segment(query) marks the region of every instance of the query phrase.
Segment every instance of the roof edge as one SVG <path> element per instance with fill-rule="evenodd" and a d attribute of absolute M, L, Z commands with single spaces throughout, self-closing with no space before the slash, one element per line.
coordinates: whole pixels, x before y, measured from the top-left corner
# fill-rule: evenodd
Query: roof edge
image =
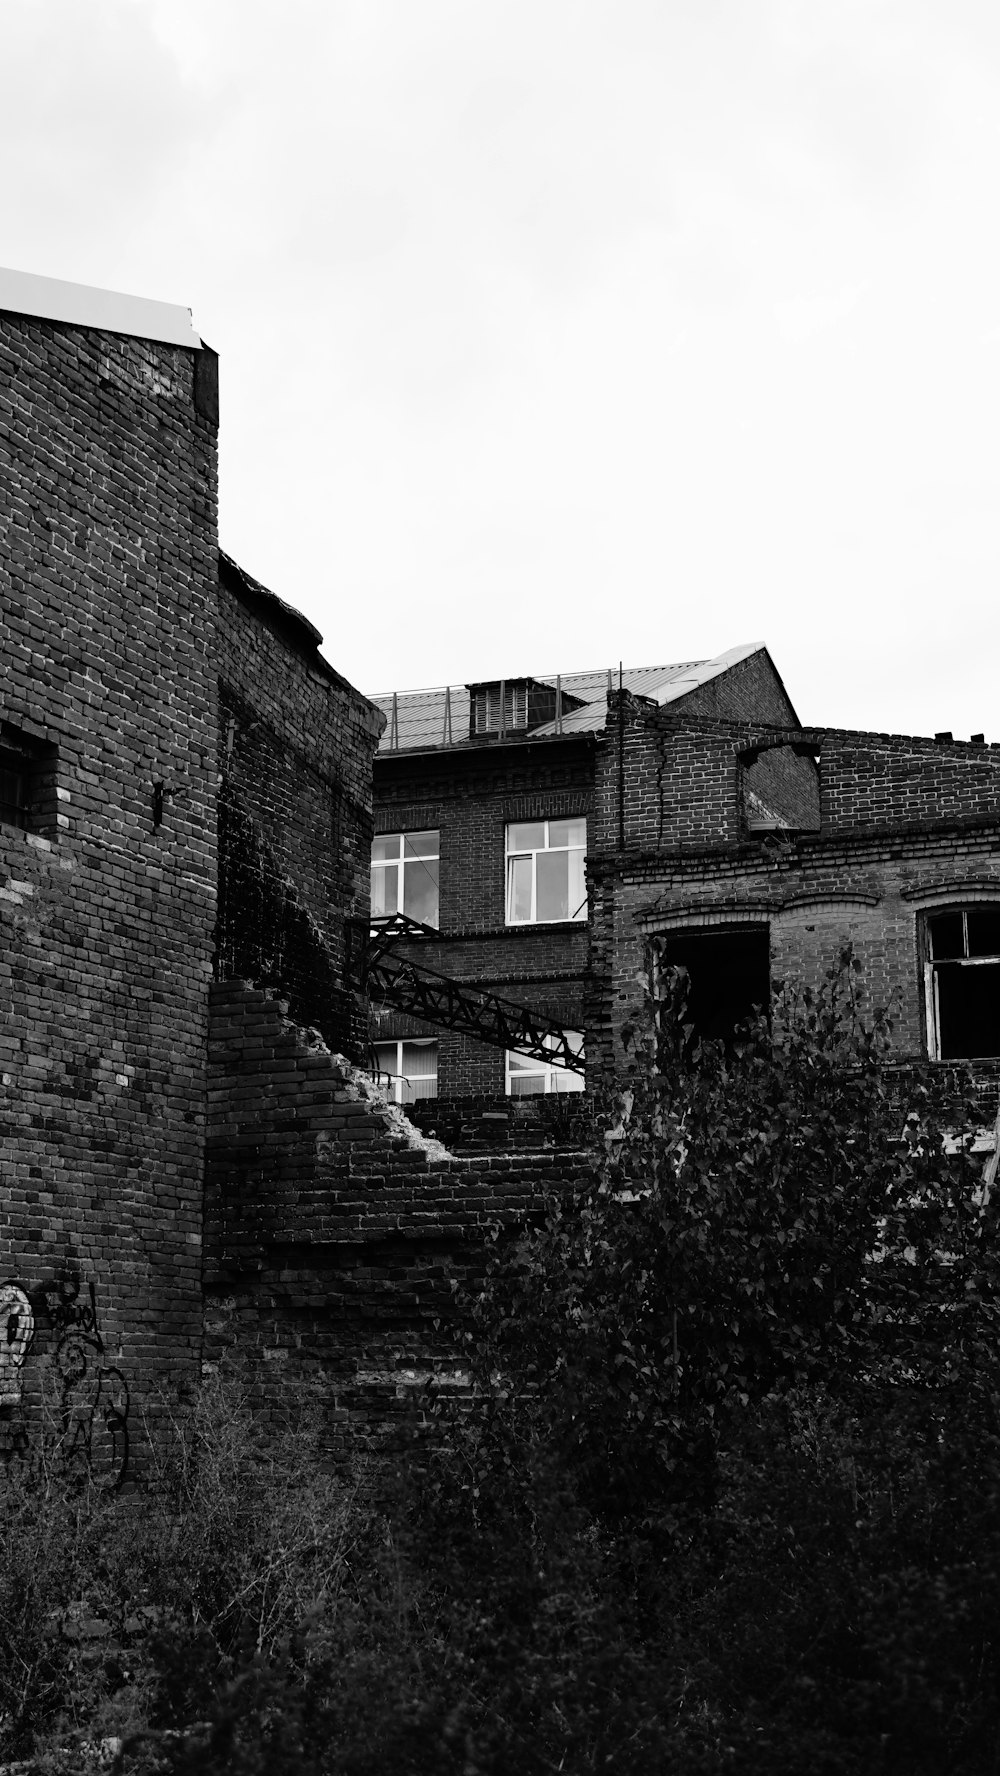
<path fill-rule="evenodd" d="M 194 328 L 190 308 L 0 266 L 0 311 L 58 322 L 84 328 L 132 336 L 200 351 L 203 342 Z"/>
<path fill-rule="evenodd" d="M 739 644 L 708 660 L 695 664 L 679 679 L 672 681 L 661 689 L 647 694 L 660 705 L 676 701 L 699 688 L 756 653 L 768 651 L 765 642 Z"/>

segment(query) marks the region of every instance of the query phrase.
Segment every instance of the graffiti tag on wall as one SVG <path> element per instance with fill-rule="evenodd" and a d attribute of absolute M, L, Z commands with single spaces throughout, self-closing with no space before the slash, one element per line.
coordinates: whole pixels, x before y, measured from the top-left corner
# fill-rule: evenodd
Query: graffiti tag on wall
<path fill-rule="evenodd" d="M 30 1459 L 32 1439 L 23 1410 L 26 1361 L 35 1348 L 40 1327 L 48 1336 L 41 1381 L 40 1430 L 48 1452 L 71 1478 L 112 1490 L 120 1486 L 127 1472 L 129 1392 L 123 1372 L 108 1360 L 99 1323 L 94 1284 L 83 1290 L 78 1276 L 67 1274 L 29 1294 L 14 1280 L 0 1286 L 0 1453 L 6 1461 Z"/>

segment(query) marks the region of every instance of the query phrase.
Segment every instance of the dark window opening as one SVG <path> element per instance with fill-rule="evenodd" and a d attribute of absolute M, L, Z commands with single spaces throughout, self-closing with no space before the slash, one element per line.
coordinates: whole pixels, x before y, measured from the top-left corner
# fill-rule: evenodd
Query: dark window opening
<path fill-rule="evenodd" d="M 685 970 L 689 986 L 686 1018 L 702 1040 L 730 1040 L 737 1026 L 770 1007 L 770 952 L 768 928 L 748 930 L 723 930 L 667 935 L 659 940 L 660 967 Z"/>
<path fill-rule="evenodd" d="M 0 823 L 29 831 L 48 832 L 56 827 L 56 748 L 20 731 L 9 724 L 0 722 Z"/>
<path fill-rule="evenodd" d="M 928 1046 L 932 1057 L 944 1060 L 1000 1057 L 1000 907 L 983 906 L 938 913 L 927 918 Z"/>

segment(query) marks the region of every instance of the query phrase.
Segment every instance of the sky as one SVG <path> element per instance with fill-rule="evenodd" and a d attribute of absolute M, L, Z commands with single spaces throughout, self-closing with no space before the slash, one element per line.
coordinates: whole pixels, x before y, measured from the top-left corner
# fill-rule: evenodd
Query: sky
<path fill-rule="evenodd" d="M 706 658 L 742 642 L 765 641 L 803 722 L 1000 740 L 997 707 L 1000 449 L 1000 10 L 993 0 L 281 0 L 5 0 L 0 10 L 0 145 L 7 168 L 0 264 L 184 304 L 221 359 L 220 540 L 244 567 L 313 620 L 336 669 L 369 693 L 490 678 Z"/>

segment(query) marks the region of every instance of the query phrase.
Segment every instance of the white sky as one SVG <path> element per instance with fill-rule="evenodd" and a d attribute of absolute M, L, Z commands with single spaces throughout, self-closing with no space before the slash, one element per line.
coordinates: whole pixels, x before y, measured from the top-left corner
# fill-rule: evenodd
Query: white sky
<path fill-rule="evenodd" d="M 0 13 L 0 144 L 6 169 L 0 264 L 183 303 L 222 359 L 221 540 L 244 566 L 316 622 L 334 665 L 365 690 L 704 657 L 743 641 L 765 639 L 803 720 L 902 731 L 1000 734 L 996 710 L 1000 373 L 1000 9 L 994 0 L 281 0 L 5 0 Z"/>

